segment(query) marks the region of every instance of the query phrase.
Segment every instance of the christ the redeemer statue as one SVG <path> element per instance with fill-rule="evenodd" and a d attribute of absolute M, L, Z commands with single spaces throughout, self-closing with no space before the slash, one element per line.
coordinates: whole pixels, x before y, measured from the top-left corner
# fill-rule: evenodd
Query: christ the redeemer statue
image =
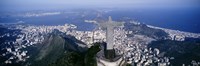
<path fill-rule="evenodd" d="M 121 26 L 124 24 L 122 22 L 118 22 L 112 21 L 111 15 L 110 17 L 109 15 L 109 20 L 108 21 L 103 23 L 99 23 L 99 26 L 104 29 L 106 29 L 106 41 L 107 45 L 106 43 L 105 53 L 104 51 L 105 56 L 107 59 L 111 59 L 115 58 L 115 52 L 113 47 L 114 41 L 113 37 L 114 39 L 114 27 Z"/>

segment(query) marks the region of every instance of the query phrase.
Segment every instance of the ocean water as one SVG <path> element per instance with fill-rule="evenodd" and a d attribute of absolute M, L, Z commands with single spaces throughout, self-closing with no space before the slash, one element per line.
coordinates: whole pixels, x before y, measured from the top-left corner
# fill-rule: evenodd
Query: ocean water
<path fill-rule="evenodd" d="M 77 30 L 88 31 L 93 30 L 95 27 L 95 25 L 91 23 L 88 23 L 84 22 L 84 20 L 85 18 L 79 16 L 81 15 L 73 14 L 60 14 L 58 15 L 43 16 L 35 17 L 20 17 L 22 16 L 18 17 L 20 16 L 5 17 L 0 19 L 0 23 L 16 23 L 21 21 L 25 23 L 25 24 L 38 25 L 43 25 L 52 26 L 63 25 L 67 23 L 68 24 L 72 24 L 77 25 Z"/>
<path fill-rule="evenodd" d="M 119 20 L 119 18 L 126 17 L 128 17 L 136 21 L 147 24 L 155 26 L 160 27 L 171 29 L 183 31 L 196 33 L 200 33 L 200 8 L 184 8 L 180 9 L 136 9 L 122 10 L 118 10 L 110 12 L 105 15 L 110 16 L 112 16 L 114 20 Z"/>
<path fill-rule="evenodd" d="M 159 27 L 171 29 L 183 31 L 196 33 L 200 33 L 200 8 L 182 8 L 178 9 L 120 9 L 111 11 L 103 14 L 103 17 L 107 18 L 108 16 L 112 16 L 113 20 L 116 21 L 120 21 L 120 19 L 124 17 L 128 17 L 136 21 L 147 24 Z M 96 12 L 88 12 L 80 11 L 80 13 L 73 14 L 75 13 L 69 14 L 63 14 L 47 16 L 35 17 L 26 17 L 28 18 L 18 17 L 4 16 L 0 18 L 0 23 L 13 23 L 17 22 L 22 21 L 28 24 L 41 25 L 62 25 L 66 23 L 70 24 L 74 24 L 78 26 L 78 29 L 76 30 L 92 30 L 97 26 L 91 23 L 85 23 L 84 20 L 87 19 L 93 19 L 97 16 Z"/>

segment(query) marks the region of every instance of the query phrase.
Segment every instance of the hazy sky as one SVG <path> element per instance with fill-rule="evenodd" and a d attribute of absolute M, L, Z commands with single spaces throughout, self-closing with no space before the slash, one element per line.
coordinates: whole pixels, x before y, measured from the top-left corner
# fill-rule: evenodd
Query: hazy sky
<path fill-rule="evenodd" d="M 35 10 L 40 9 L 54 9 L 71 8 L 94 8 L 98 7 L 107 8 L 113 7 L 118 8 L 163 8 L 180 7 L 196 7 L 200 6 L 200 0 L 0 0 L 0 9 L 3 10 L 7 10 L 11 9 L 12 10 L 23 9 L 27 10 L 31 9 Z"/>

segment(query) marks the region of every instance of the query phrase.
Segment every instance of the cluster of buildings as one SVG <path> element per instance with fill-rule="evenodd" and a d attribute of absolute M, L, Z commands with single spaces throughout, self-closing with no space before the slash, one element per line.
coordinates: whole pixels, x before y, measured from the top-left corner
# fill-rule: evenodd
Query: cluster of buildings
<path fill-rule="evenodd" d="M 200 34 L 196 33 L 185 32 L 177 30 L 173 30 L 164 28 L 157 27 L 149 25 L 148 26 L 148 27 L 158 29 L 160 29 L 164 31 L 169 34 L 170 39 L 173 40 L 180 41 L 184 41 L 186 37 L 193 38 L 200 38 Z"/>
<path fill-rule="evenodd" d="M 143 47 L 144 45 L 137 43 L 136 44 L 132 44 L 128 45 L 128 48 L 126 49 L 126 53 L 125 55 L 127 62 L 128 63 L 134 66 L 136 65 L 137 66 L 147 66 L 151 65 L 162 66 L 168 66 L 170 63 L 170 58 L 168 57 L 163 57 L 159 50 L 155 48 L 156 49 L 146 48 Z"/>
<path fill-rule="evenodd" d="M 6 33 L 5 35 L 1 36 L 0 37 L 1 38 L 5 36 L 16 35 L 17 35 L 17 39 L 14 41 L 8 42 L 6 43 L 11 43 L 15 45 L 12 47 L 6 47 L 7 52 L 2 54 L 1 56 L 4 56 L 12 54 L 14 56 L 9 57 L 9 59 L 4 62 L 6 63 L 12 63 L 11 59 L 19 59 L 16 61 L 20 62 L 21 61 L 25 61 L 25 60 L 30 57 L 26 54 L 30 53 L 26 50 L 22 50 L 24 49 L 35 44 L 39 44 L 40 43 L 45 39 L 45 35 L 52 32 L 55 28 L 56 29 L 68 35 L 71 35 L 75 37 L 76 39 L 80 40 L 86 44 L 87 44 L 88 47 L 92 46 L 93 43 L 98 42 L 105 42 L 106 40 L 106 33 L 104 30 L 98 29 L 91 31 L 80 31 L 76 30 L 77 26 L 70 24 L 64 24 L 66 25 L 50 26 L 30 26 L 32 25 L 27 26 L 23 25 L 16 25 L 16 27 L 14 28 L 9 28 L 12 29 L 17 29 L 21 30 L 21 33 L 19 34 L 12 34 Z M 174 59 L 171 57 L 163 57 L 163 54 L 165 53 L 160 53 L 158 49 L 154 49 L 148 48 L 146 47 L 148 43 L 155 40 L 155 39 L 148 37 L 144 35 L 135 35 L 132 37 L 128 37 L 127 34 L 131 34 L 133 32 L 129 31 L 125 31 L 123 28 L 123 26 L 119 27 L 114 28 L 114 35 L 113 33 L 114 39 L 114 48 L 117 55 L 123 55 L 123 58 L 126 59 L 127 63 L 134 65 L 140 66 L 151 65 L 156 63 L 159 66 L 166 66 L 170 64 L 170 59 Z M 172 41 L 173 40 L 183 41 L 185 37 L 192 37 L 199 38 L 200 36 L 200 34 L 196 34 L 184 32 L 177 31 L 166 29 L 162 29 L 165 31 L 172 37 Z M 161 29 L 159 28 L 150 26 L 150 27 L 158 29 Z M 12 49 L 13 47 L 14 49 L 14 50 Z M 176 36 L 175 38 L 173 37 Z"/>
<path fill-rule="evenodd" d="M 8 41 L 4 43 L 8 45 L 9 46 L 7 46 L 3 49 L 0 50 L 5 50 L 8 51 L 4 53 L 0 56 L 11 56 L 4 62 L 7 63 L 12 63 L 12 61 L 21 62 L 26 61 L 27 57 L 28 58 L 30 57 L 27 55 L 29 51 L 23 49 L 26 49 L 28 47 L 33 46 L 33 45 L 42 43 L 45 38 L 45 35 L 52 32 L 55 29 L 57 29 L 63 32 L 66 32 L 72 29 L 76 28 L 76 26 L 71 24 L 66 24 L 62 26 L 58 25 L 60 26 L 34 26 L 20 25 L 16 25 L 13 29 L 13 27 L 8 28 L 8 29 L 15 30 L 20 30 L 20 33 L 16 33 L 12 34 L 11 33 L 7 33 L 1 36 L 1 38 L 7 37 L 12 38 L 15 36 L 16 36 L 16 39 L 13 41 Z"/>
<path fill-rule="evenodd" d="M 2 56 L 5 56 L 10 54 L 14 55 L 10 57 L 5 63 L 12 63 L 11 59 L 17 59 L 18 62 L 22 61 L 26 61 L 25 60 L 30 57 L 27 55 L 28 51 L 24 50 L 22 50 L 30 46 L 41 43 L 45 38 L 45 35 L 52 32 L 55 28 L 56 29 L 62 32 L 68 34 L 66 35 L 71 35 L 75 37 L 76 39 L 80 40 L 86 44 L 87 44 L 88 47 L 92 46 L 93 43 L 100 42 L 105 42 L 106 40 L 106 32 L 103 30 L 99 29 L 92 31 L 82 31 L 74 30 L 78 27 L 77 26 L 70 24 L 64 24 L 66 25 L 50 26 L 43 26 L 21 25 L 17 25 L 13 28 L 13 27 L 8 29 L 17 29 L 21 31 L 20 32 L 19 34 L 12 34 L 6 33 L 5 35 L 1 36 L 1 38 L 7 36 L 13 35 L 17 36 L 17 39 L 14 41 L 9 41 L 15 46 L 13 47 L 6 47 L 7 52 L 2 54 Z M 121 41 L 126 38 L 125 30 L 122 29 L 124 28 L 116 28 L 114 35 L 116 39 L 114 40 L 115 48 L 119 48 L 117 47 L 125 41 Z M 13 48 L 14 48 L 14 50 L 10 50 Z M 122 55 L 122 52 L 121 53 Z"/>
<path fill-rule="evenodd" d="M 121 42 L 125 42 L 122 44 L 117 45 L 120 47 L 116 48 L 116 50 L 119 50 L 122 54 L 123 52 L 124 58 L 128 64 L 130 64 L 134 66 L 146 66 L 151 65 L 155 64 L 153 65 L 164 66 L 168 66 L 170 63 L 170 59 L 169 57 L 165 57 L 161 55 L 164 53 L 160 53 L 159 49 L 157 49 L 147 48 L 147 43 L 148 45 L 151 41 L 155 41 L 155 39 L 148 37 L 144 35 L 135 35 L 132 37 L 127 37 Z M 127 31 L 126 34 L 131 33 L 131 31 Z"/>

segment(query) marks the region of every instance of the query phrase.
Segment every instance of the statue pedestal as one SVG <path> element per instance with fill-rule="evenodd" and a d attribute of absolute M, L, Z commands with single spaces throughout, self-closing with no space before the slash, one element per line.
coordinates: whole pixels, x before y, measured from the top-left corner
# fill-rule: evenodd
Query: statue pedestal
<path fill-rule="evenodd" d="M 115 51 L 113 50 L 106 50 L 104 51 L 102 50 L 98 52 L 96 56 L 97 66 L 123 66 L 125 62 L 122 56 L 117 56 L 115 55 Z"/>
<path fill-rule="evenodd" d="M 110 61 L 107 59 L 100 58 L 96 58 L 97 62 L 97 66 L 123 66 L 125 62 L 121 56 L 120 58 L 114 61 Z"/>

